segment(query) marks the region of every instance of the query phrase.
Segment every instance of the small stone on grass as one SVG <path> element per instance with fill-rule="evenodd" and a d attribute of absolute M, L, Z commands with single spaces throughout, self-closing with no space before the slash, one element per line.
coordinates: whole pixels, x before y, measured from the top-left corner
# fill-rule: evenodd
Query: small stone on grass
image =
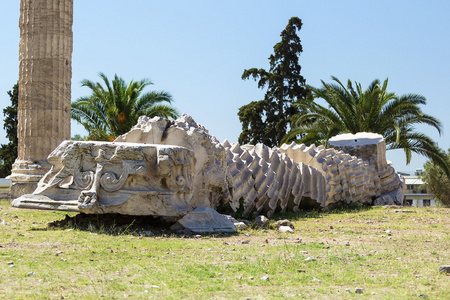
<path fill-rule="evenodd" d="M 439 268 L 439 272 L 442 273 L 450 274 L 450 265 L 441 265 Z"/>
<path fill-rule="evenodd" d="M 292 228 L 288 226 L 280 226 L 279 228 L 279 232 L 283 233 L 290 232 L 288 233 L 292 233 L 294 232 Z"/>

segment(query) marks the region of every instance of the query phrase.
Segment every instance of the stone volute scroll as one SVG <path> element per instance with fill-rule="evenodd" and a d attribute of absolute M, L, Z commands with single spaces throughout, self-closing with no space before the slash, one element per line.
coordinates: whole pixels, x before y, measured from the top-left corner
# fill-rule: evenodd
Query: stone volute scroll
<path fill-rule="evenodd" d="M 182 215 L 188 210 L 192 194 L 193 171 L 195 167 L 195 161 L 192 151 L 183 147 L 126 143 L 94 142 L 85 142 L 65 141 L 49 155 L 48 161 L 52 164 L 52 168 L 39 183 L 37 188 L 33 194 L 24 195 L 13 201 L 13 206 L 27 208 L 34 208 L 76 211 L 93 214 L 118 213 L 130 215 L 143 215 L 176 216 Z"/>
<path fill-rule="evenodd" d="M 403 204 L 404 182 L 385 158 L 386 145 L 382 136 L 366 133 L 336 136 L 331 139 L 328 147 L 293 143 L 271 148 L 262 144 L 252 145 L 242 145 L 225 141 L 221 143 L 188 115 L 182 115 L 178 120 L 142 117 L 131 131 L 117 138 L 115 142 L 89 142 L 67 141 L 60 144 L 47 158 L 53 168 L 39 181 L 37 189 L 31 194 L 24 195 L 14 200 L 12 205 L 17 207 L 74 211 L 92 214 L 117 213 L 127 215 L 137 215 L 181 217 L 201 206 L 233 214 L 241 210 L 244 214 L 262 214 L 270 216 L 277 212 L 294 211 L 311 208 L 329 209 L 342 205 L 379 205 L 394 204 L 399 205 Z"/>

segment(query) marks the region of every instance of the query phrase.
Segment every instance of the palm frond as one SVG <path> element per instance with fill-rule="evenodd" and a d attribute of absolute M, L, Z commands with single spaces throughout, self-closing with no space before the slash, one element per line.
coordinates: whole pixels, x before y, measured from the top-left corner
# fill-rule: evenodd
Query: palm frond
<path fill-rule="evenodd" d="M 81 81 L 82 86 L 88 87 L 91 91 L 91 95 L 87 97 L 81 97 L 72 103 L 72 108 L 71 117 L 84 126 L 89 133 L 91 138 L 96 138 L 104 140 L 110 140 L 115 137 L 128 131 L 135 125 L 139 116 L 143 114 L 156 115 L 168 118 L 176 118 L 179 114 L 177 110 L 169 105 L 161 105 L 160 102 L 172 103 L 172 97 L 167 91 L 142 93 L 146 86 L 153 84 L 149 79 L 143 79 L 139 81 L 132 80 L 127 84 L 124 79 L 115 74 L 111 83 L 105 74 L 100 72 L 98 76 L 102 79 L 102 83 L 95 82 L 85 79 Z"/>
<path fill-rule="evenodd" d="M 409 163 L 413 152 L 425 156 L 443 168 L 448 175 L 450 168 L 447 164 L 444 153 L 439 148 L 429 137 L 415 130 L 415 125 L 424 124 L 432 126 L 441 134 L 442 130 L 442 123 L 432 116 L 423 113 L 419 105 L 426 105 L 426 97 L 415 94 L 409 94 L 398 96 L 394 93 L 387 92 L 388 78 L 382 83 L 377 79 L 371 82 L 367 89 L 363 90 L 360 84 L 355 81 L 355 85 L 348 79 L 346 87 L 338 78 L 331 76 L 333 83 L 326 83 L 322 80 L 322 88 L 307 86 L 311 94 L 306 101 L 294 104 L 301 111 L 291 118 L 292 130 L 284 137 L 283 142 L 294 140 L 299 142 L 323 144 L 334 135 L 350 132 L 355 133 L 362 131 L 373 132 L 383 135 L 389 149 L 404 149 L 407 163 Z M 328 108 L 318 104 L 314 100 L 321 98 L 328 104 Z"/>

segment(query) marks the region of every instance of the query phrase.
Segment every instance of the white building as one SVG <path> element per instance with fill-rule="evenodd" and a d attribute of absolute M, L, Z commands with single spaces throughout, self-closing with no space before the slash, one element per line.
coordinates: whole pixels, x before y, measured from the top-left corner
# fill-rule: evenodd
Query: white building
<path fill-rule="evenodd" d="M 420 177 L 421 171 L 423 170 L 419 169 L 415 171 L 415 175 L 404 175 L 406 188 L 404 198 L 404 204 L 407 206 L 423 207 L 432 206 L 436 206 L 437 202 L 434 198 L 434 195 L 427 192 L 426 188 L 424 187 L 424 183 Z"/>

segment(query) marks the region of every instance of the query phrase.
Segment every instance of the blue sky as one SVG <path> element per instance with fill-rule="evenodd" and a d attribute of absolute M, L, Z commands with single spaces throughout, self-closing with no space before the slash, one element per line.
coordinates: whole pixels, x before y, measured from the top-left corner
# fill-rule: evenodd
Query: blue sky
<path fill-rule="evenodd" d="M 320 86 L 320 79 L 329 82 L 332 74 L 345 82 L 349 79 L 359 82 L 366 88 L 372 80 L 389 78 L 388 90 L 398 94 L 415 93 L 423 95 L 429 100 L 423 110 L 443 121 L 444 133 L 440 138 L 435 129 L 424 127 L 417 128 L 436 140 L 444 150 L 450 147 L 449 93 L 450 79 L 450 36 L 447 32 L 450 28 L 450 1 L 441 0 L 419 1 L 410 0 L 386 1 L 316 1 L 286 0 L 280 1 L 254 0 L 246 1 L 176 0 L 168 1 L 126 0 L 74 0 L 74 40 L 72 90 L 72 100 L 89 94 L 89 89 L 80 87 L 80 81 L 84 78 L 97 81 L 99 71 L 112 78 L 116 72 L 126 80 L 148 78 L 155 82 L 151 89 L 170 91 L 180 112 L 189 114 L 220 140 L 236 142 L 242 127 L 236 115 L 240 106 L 264 97 L 264 90 L 259 90 L 255 81 L 241 81 L 242 70 L 254 67 L 269 69 L 268 58 L 291 16 L 302 18 L 304 28 L 299 32 L 304 50 L 300 58 L 302 73 L 309 85 Z M 18 79 L 19 1 L 1 1 L 0 40 L 0 110 L 10 104 L 7 93 Z M 397 171 L 413 172 L 417 168 L 421 168 L 426 159 L 414 155 L 411 165 L 406 166 L 403 151 L 388 151 L 388 159 L 392 161 Z M 86 134 L 80 125 L 72 123 L 72 134 Z M 0 143 L 6 143 L 5 131 L 0 127 Z"/>

